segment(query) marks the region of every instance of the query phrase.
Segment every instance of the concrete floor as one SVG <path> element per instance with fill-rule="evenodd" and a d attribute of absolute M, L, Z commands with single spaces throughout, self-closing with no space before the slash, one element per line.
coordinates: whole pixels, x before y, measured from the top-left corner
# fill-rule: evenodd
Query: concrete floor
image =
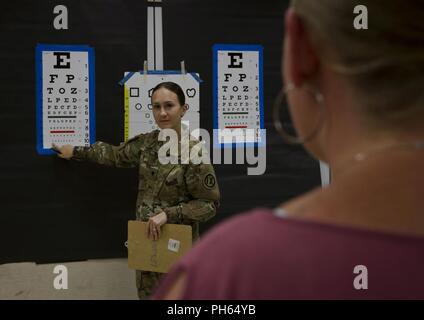
<path fill-rule="evenodd" d="M 127 259 L 108 259 L 104 260 L 91 260 L 79 262 L 47 264 L 37 265 L 34 263 L 17 263 L 0 265 L 0 299 L 21 300 L 30 300 L 34 299 L 41 300 L 56 299 L 65 300 L 80 299 L 85 300 L 114 299 L 137 299 L 137 295 L 135 283 L 135 271 L 128 268 Z M 59 274 L 54 272 L 56 265 L 62 265 L 66 266 L 68 274 L 68 289 L 55 289 L 54 284 L 54 280 Z"/>

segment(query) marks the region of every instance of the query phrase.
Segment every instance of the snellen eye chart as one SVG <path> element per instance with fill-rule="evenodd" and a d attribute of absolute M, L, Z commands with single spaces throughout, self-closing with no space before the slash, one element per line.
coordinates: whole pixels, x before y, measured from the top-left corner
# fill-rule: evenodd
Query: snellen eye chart
<path fill-rule="evenodd" d="M 69 144 L 75 146 L 88 146 L 95 141 L 95 105 L 94 53 L 94 49 L 88 46 L 58 45 L 36 45 L 36 85 L 37 153 L 47 155 L 55 153 L 51 150 L 52 144 L 61 145 Z"/>
<path fill-rule="evenodd" d="M 189 73 L 183 74 L 179 71 L 147 71 L 146 74 L 142 71 L 138 72 L 126 72 L 121 84 L 124 84 L 124 96 L 125 120 L 124 127 L 125 133 L 124 135 L 126 140 L 135 136 L 141 133 L 147 133 L 159 128 L 156 124 L 153 116 L 151 100 L 152 91 L 157 84 L 169 81 L 174 82 L 181 86 L 184 92 L 188 109 L 186 113 L 182 119 L 182 123 L 189 127 L 190 131 L 200 128 L 200 117 L 199 110 L 200 98 L 199 85 L 202 81 L 197 73 Z"/>
<path fill-rule="evenodd" d="M 215 45 L 213 48 L 213 85 L 214 127 L 215 131 L 214 140 L 214 147 L 230 147 L 242 145 L 261 145 L 262 139 L 260 129 L 264 129 L 263 94 L 263 50 L 262 46 L 256 45 Z M 231 140 L 225 140 L 226 136 L 238 136 L 237 140 L 241 143 L 232 143 Z"/>

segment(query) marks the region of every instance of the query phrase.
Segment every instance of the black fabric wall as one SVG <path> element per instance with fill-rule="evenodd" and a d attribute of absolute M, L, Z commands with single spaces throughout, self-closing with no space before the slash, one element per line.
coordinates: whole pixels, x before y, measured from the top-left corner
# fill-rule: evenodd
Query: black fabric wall
<path fill-rule="evenodd" d="M 96 138 L 117 145 L 124 139 L 123 88 L 117 84 L 125 71 L 139 70 L 147 56 L 147 17 L 146 2 L 139 0 L 16 0 L 2 3 L 0 10 L 0 138 L 0 263 L 27 261 L 34 261 L 38 263 L 127 256 L 124 244 L 127 234 L 127 221 L 134 218 L 137 183 L 137 169 L 112 169 L 85 163 L 68 162 L 57 158 L 37 155 L 35 148 L 36 137 L 35 120 L 35 47 L 37 43 L 52 44 L 86 44 L 94 47 L 96 63 Z M 166 69 L 178 69 L 181 60 L 185 60 L 188 71 L 199 72 L 204 82 L 201 86 L 201 127 L 212 130 L 212 46 L 217 43 L 242 44 L 260 44 L 264 46 L 265 119 L 267 134 L 267 171 L 262 176 L 247 176 L 246 165 L 215 165 L 222 196 L 222 202 L 216 218 L 203 225 L 203 231 L 225 218 L 256 206 L 272 207 L 320 184 L 319 165 L 300 148 L 284 145 L 273 128 L 271 114 L 272 101 L 281 87 L 281 46 L 283 35 L 283 13 L 288 1 L 204 0 L 164 0 L 163 10 L 164 22 L 164 60 Z M 67 5 L 69 15 L 69 30 L 55 30 L 53 26 L 53 8 L 59 4 Z"/>

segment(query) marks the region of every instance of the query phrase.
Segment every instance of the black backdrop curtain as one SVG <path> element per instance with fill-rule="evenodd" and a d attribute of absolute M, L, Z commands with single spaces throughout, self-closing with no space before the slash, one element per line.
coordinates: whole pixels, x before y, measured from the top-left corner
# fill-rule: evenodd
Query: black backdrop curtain
<path fill-rule="evenodd" d="M 67 162 L 56 157 L 40 156 L 36 153 L 35 104 L 35 47 L 37 43 L 52 44 L 87 44 L 95 48 L 96 70 L 96 135 L 98 140 L 118 145 L 124 138 L 123 88 L 118 85 L 124 71 L 139 71 L 147 57 L 147 3 L 140 0 L 71 0 L 51 1 L 16 0 L 2 3 L 0 10 L 0 64 L 0 131 L 2 139 L 0 153 L 0 263 L 27 261 L 34 261 L 40 263 L 126 256 L 127 221 L 134 218 L 138 178 L 136 169 L 112 169 L 85 163 Z M 272 207 L 320 184 L 319 165 L 300 148 L 284 145 L 273 128 L 271 113 L 273 100 L 281 87 L 281 52 L 284 27 L 283 17 L 288 1 L 204 0 L 163 0 L 164 69 L 178 70 L 181 60 L 185 60 L 187 71 L 198 72 L 204 81 L 201 85 L 201 127 L 212 131 L 212 46 L 217 43 L 240 44 L 261 44 L 264 48 L 264 81 L 265 123 L 267 131 L 267 168 L 264 175 L 248 177 L 245 165 L 215 165 L 222 196 L 221 206 L 215 218 L 202 226 L 204 231 L 223 219 L 257 206 Z M 68 6 L 69 30 L 55 30 L 53 8 L 59 4 Z"/>

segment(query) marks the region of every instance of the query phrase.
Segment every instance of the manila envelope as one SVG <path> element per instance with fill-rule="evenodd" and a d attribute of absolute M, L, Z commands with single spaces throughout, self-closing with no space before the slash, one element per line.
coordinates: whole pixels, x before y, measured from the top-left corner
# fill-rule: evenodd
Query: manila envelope
<path fill-rule="evenodd" d="M 192 227 L 188 225 L 166 224 L 161 227 L 161 237 L 156 241 L 147 238 L 146 228 L 147 222 L 137 221 L 128 221 L 128 264 L 129 268 L 138 270 L 149 271 L 164 273 L 168 272 L 172 265 L 192 247 Z"/>

